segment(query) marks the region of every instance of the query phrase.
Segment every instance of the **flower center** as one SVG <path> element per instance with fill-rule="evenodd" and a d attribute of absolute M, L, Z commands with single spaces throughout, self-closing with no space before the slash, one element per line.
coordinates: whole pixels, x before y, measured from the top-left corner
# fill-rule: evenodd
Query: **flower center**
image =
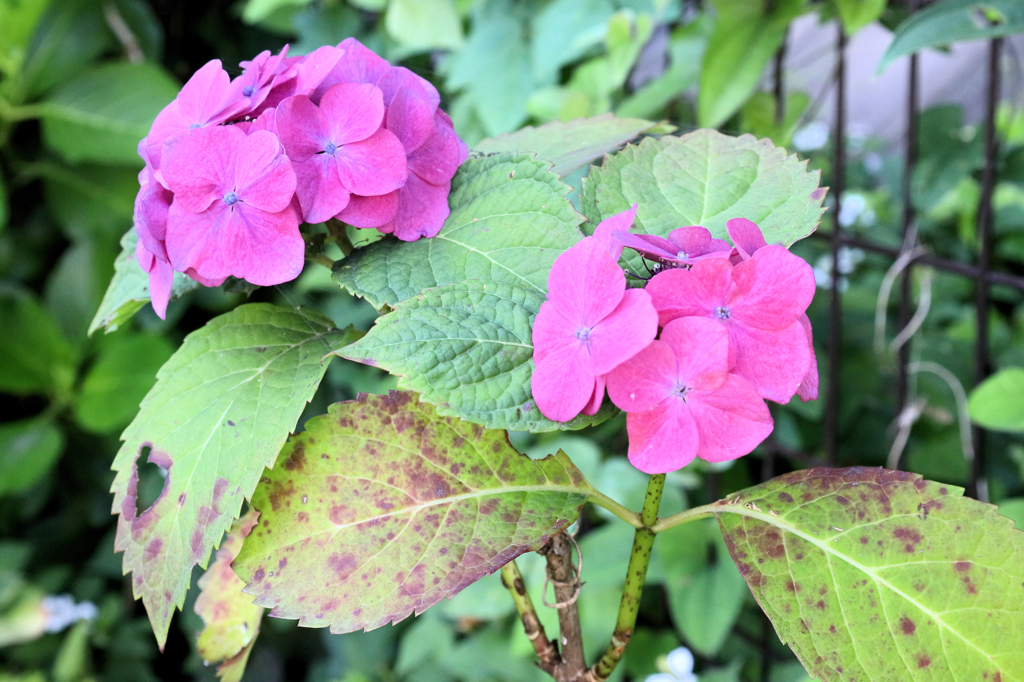
<path fill-rule="evenodd" d="M 189 126 L 190 131 L 191 129 L 195 129 L 200 127 L 202 126 L 198 123 L 194 123 Z"/>
<path fill-rule="evenodd" d="M 575 333 L 575 337 L 579 340 L 583 342 L 589 341 L 591 334 L 591 328 L 580 327 Z"/>
<path fill-rule="evenodd" d="M 235 192 L 229 192 L 223 197 L 223 201 L 229 206 L 233 205 L 239 200 Z"/>
<path fill-rule="evenodd" d="M 332 155 L 337 151 L 338 146 L 332 142 L 329 142 L 326 146 L 324 151 L 328 154 Z"/>
<path fill-rule="evenodd" d="M 685 402 L 686 396 L 690 390 L 690 388 L 686 386 L 681 384 L 677 384 L 673 392 L 675 396 L 681 399 Z"/>
<path fill-rule="evenodd" d="M 679 251 L 676 255 L 677 258 L 681 260 L 685 260 L 689 258 L 689 254 L 683 251 Z"/>
<path fill-rule="evenodd" d="M 728 307 L 721 306 L 716 309 L 716 317 L 722 320 L 726 320 L 730 318 L 730 312 Z"/>
<path fill-rule="evenodd" d="M 251 97 L 253 93 L 254 89 L 252 85 L 248 85 L 243 88 L 242 94 L 246 97 Z"/>

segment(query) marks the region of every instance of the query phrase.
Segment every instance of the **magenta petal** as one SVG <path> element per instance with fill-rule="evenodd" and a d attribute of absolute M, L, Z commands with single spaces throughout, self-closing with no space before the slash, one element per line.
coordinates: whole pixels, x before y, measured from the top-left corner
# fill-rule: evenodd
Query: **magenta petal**
<path fill-rule="evenodd" d="M 139 173 L 140 189 L 136 197 L 133 215 L 135 228 L 147 250 L 161 259 L 168 260 L 164 243 L 165 238 L 168 212 L 173 197 L 172 193 L 157 182 L 153 176 L 151 168 L 147 166 Z"/>
<path fill-rule="evenodd" d="M 607 375 L 607 387 L 609 396 L 615 405 L 628 413 L 645 412 L 672 395 L 675 388 L 677 367 L 675 356 L 671 347 L 663 341 L 655 340 L 633 357 L 618 366 Z"/>
<path fill-rule="evenodd" d="M 422 146 L 427 139 L 434 135 L 437 128 L 434 122 L 434 108 L 427 101 L 410 93 L 406 88 L 399 88 L 388 106 L 386 116 L 386 128 L 395 134 L 402 144 L 406 154 L 410 154 Z"/>
<path fill-rule="evenodd" d="M 650 344 L 657 334 L 658 322 L 658 315 L 650 300 L 649 294 L 641 289 L 626 289 L 618 306 L 609 314 L 592 327 L 590 333 L 590 368 L 594 374 L 603 375 L 613 370 L 616 366 L 634 356 Z"/>
<path fill-rule="evenodd" d="M 386 224 L 393 220 L 398 209 L 398 194 L 399 190 L 384 195 L 372 197 L 364 197 L 356 195 L 351 195 L 349 203 L 337 216 L 339 220 L 359 228 L 374 228 Z"/>
<path fill-rule="evenodd" d="M 532 394 L 538 408 L 544 416 L 551 420 L 563 422 L 574 418 L 590 403 L 595 390 L 596 377 L 585 369 L 584 356 L 579 348 L 568 347 L 552 353 L 536 364 L 531 380 Z"/>
<path fill-rule="evenodd" d="M 767 330 L 787 327 L 806 311 L 813 297 L 816 287 L 812 267 L 802 259 L 792 254 L 783 247 L 774 245 L 761 248 L 750 259 L 735 266 L 732 277 L 735 286 L 730 293 L 726 304 L 732 317 L 754 327 Z"/>
<path fill-rule="evenodd" d="M 535 350 L 533 356 L 535 363 L 539 362 L 553 352 L 557 352 L 570 347 L 575 348 L 581 346 L 581 341 L 574 336 L 579 326 L 568 318 L 553 301 L 544 301 L 534 319 L 532 331 L 532 342 Z"/>
<path fill-rule="evenodd" d="M 342 51 L 342 55 L 335 65 L 317 88 L 312 97 L 314 101 L 318 101 L 329 88 L 339 83 L 367 83 L 377 85 L 393 67 L 385 60 L 364 46 L 354 38 L 346 38 L 337 47 Z"/>
<path fill-rule="evenodd" d="M 350 195 L 348 190 L 342 183 L 338 175 L 336 162 L 332 156 L 325 154 L 313 156 L 306 162 L 293 164 L 297 181 L 296 191 L 302 210 L 303 221 L 314 224 L 326 222 L 347 207 Z"/>
<path fill-rule="evenodd" d="M 666 473 L 680 469 L 694 459 L 700 445 L 697 427 L 686 403 L 676 397 L 668 397 L 649 411 L 627 414 L 627 430 L 629 437 L 628 457 L 630 462 L 639 470 L 649 474 Z"/>
<path fill-rule="evenodd" d="M 246 137 L 236 150 L 235 181 L 234 186 L 238 199 L 248 205 L 270 213 L 276 213 L 283 210 L 289 205 L 296 188 L 296 175 L 276 136 L 266 131 L 258 131 Z"/>
<path fill-rule="evenodd" d="M 210 278 L 203 277 L 196 272 L 194 268 L 188 268 L 183 273 L 197 282 L 206 287 L 216 287 L 221 285 L 225 281 L 226 277 Z"/>
<path fill-rule="evenodd" d="M 634 203 L 631 208 L 602 220 L 595 229 L 593 236 L 604 242 L 613 258 L 617 261 L 622 254 L 622 247 L 614 236 L 614 232 L 628 232 L 634 221 L 638 205 Z"/>
<path fill-rule="evenodd" d="M 754 222 L 741 218 L 736 218 L 727 221 L 727 231 L 730 238 L 737 249 L 742 260 L 747 260 L 759 249 L 767 245 L 762 232 Z"/>
<path fill-rule="evenodd" d="M 401 89 L 405 89 L 411 94 L 427 103 L 431 110 L 432 115 L 440 103 L 440 97 L 436 88 L 428 81 L 404 67 L 392 67 L 384 74 L 376 84 L 384 94 L 385 105 L 390 107 L 393 99 Z"/>
<path fill-rule="evenodd" d="M 685 317 L 671 321 L 663 329 L 660 340 L 670 346 L 676 358 L 677 367 L 674 378 L 681 384 L 692 388 L 699 385 L 703 388 L 712 388 L 707 383 L 709 379 L 700 380 L 710 373 L 716 376 L 729 370 L 729 333 L 725 325 L 717 320 L 699 317 Z"/>
<path fill-rule="evenodd" d="M 278 133 L 281 142 L 291 160 L 296 163 L 305 162 L 311 157 L 323 151 L 328 141 L 329 133 L 329 126 L 326 115 L 306 97 L 301 95 L 286 99 L 277 108 L 276 120 Z"/>
<path fill-rule="evenodd" d="M 461 162 L 460 157 L 460 145 L 461 141 L 451 128 L 443 125 L 437 125 L 434 134 L 430 137 L 408 157 L 408 165 L 410 172 L 415 173 L 426 182 L 437 185 L 443 184 L 450 181 L 454 177 Z"/>
<path fill-rule="evenodd" d="M 817 399 L 819 391 L 819 377 L 815 351 L 813 345 L 813 337 L 812 326 L 806 314 L 800 317 L 799 321 L 806 333 L 808 346 L 810 353 L 810 361 L 808 370 L 797 390 L 797 394 L 803 402 Z"/>
<path fill-rule="evenodd" d="M 730 341 L 737 351 L 733 372 L 753 384 L 763 398 L 785 404 L 794 395 L 808 370 L 811 355 L 803 325 L 797 319 L 790 327 L 780 330 L 766 331 L 737 324 L 729 324 Z"/>
<path fill-rule="evenodd" d="M 675 229 L 669 233 L 669 241 L 677 248 L 677 252 L 685 254 L 676 256 L 683 259 L 706 254 L 711 244 L 711 236 L 708 230 L 700 226 L 688 226 Z"/>
<path fill-rule="evenodd" d="M 625 276 L 603 242 L 588 236 L 558 256 L 553 265 L 548 278 L 548 300 L 556 301 L 562 310 L 574 312 L 581 326 L 588 327 L 596 324 L 615 309 L 622 299 L 625 288 Z"/>
<path fill-rule="evenodd" d="M 137 243 L 136 252 L 137 260 L 142 268 L 149 276 L 150 300 L 155 312 L 160 319 L 166 319 L 166 310 L 169 300 L 173 284 L 173 270 L 169 262 L 156 256 L 147 250 L 141 241 Z"/>
<path fill-rule="evenodd" d="M 245 138 L 245 133 L 230 126 L 215 126 L 187 131 L 173 137 L 165 144 L 161 172 L 170 189 L 174 194 L 174 201 L 180 208 L 197 213 L 204 211 L 216 200 L 221 200 L 234 180 L 236 151 L 239 145 Z"/>
<path fill-rule="evenodd" d="M 605 394 L 606 380 L 604 376 L 599 376 L 595 378 L 595 385 L 594 392 L 589 403 L 582 411 L 582 414 L 590 416 L 597 414 L 601 407 L 604 399 Z"/>
<path fill-rule="evenodd" d="M 650 293 L 653 303 L 659 314 L 659 323 L 664 326 L 670 321 L 679 317 L 699 316 L 704 317 L 714 316 L 718 307 L 723 305 L 730 287 L 733 267 L 726 258 L 711 258 L 694 263 L 691 270 L 675 269 L 662 272 L 653 277 L 645 289 Z"/>
<path fill-rule="evenodd" d="M 735 375 L 729 374 L 722 385 L 711 391 L 694 391 L 687 402 L 696 424 L 699 435 L 698 457 L 711 462 L 727 461 L 748 454 L 770 434 L 773 428 L 773 421 L 767 406 L 750 383 Z"/>
<path fill-rule="evenodd" d="M 621 231 L 614 231 L 611 236 L 622 246 L 635 250 L 651 260 L 679 262 L 676 256 L 677 251 L 672 243 L 665 239 L 652 235 L 638 235 Z"/>
<path fill-rule="evenodd" d="M 386 194 L 402 187 L 406 182 L 408 176 L 405 153 L 397 137 L 388 131 L 381 129 L 365 140 L 342 145 L 333 155 L 337 160 L 338 173 L 342 183 L 351 193 L 367 196 L 375 196 Z"/>
<path fill-rule="evenodd" d="M 422 237 L 435 237 L 443 226 L 450 212 L 448 200 L 450 183 L 439 186 L 424 182 L 414 173 L 409 173 L 405 186 L 397 191 L 398 208 L 394 217 L 389 223 L 380 227 L 380 231 L 386 234 L 392 234 L 402 241 L 414 241 Z"/>
<path fill-rule="evenodd" d="M 330 141 L 337 145 L 341 145 L 366 140 L 380 128 L 385 112 L 382 93 L 376 86 L 367 84 L 343 83 L 334 86 L 327 90 L 319 104 L 321 110 L 326 114 L 330 129 Z"/>

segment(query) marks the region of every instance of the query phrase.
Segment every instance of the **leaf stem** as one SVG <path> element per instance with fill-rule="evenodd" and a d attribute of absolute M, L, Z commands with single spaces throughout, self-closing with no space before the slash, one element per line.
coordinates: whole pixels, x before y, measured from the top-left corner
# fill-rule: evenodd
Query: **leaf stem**
<path fill-rule="evenodd" d="M 720 506 L 720 501 L 709 504 L 693 508 L 670 516 L 657 521 L 650 529 L 655 533 L 659 533 L 679 525 L 710 517 L 716 515 L 716 508 Z"/>
<path fill-rule="evenodd" d="M 539 667 L 551 675 L 562 660 L 554 643 L 547 638 L 544 628 L 538 617 L 529 594 L 526 589 L 522 575 L 514 560 L 501 567 L 501 576 L 502 584 L 509 590 L 523 625 L 526 636 L 530 639 L 536 653 Z"/>
<path fill-rule="evenodd" d="M 588 497 L 588 501 L 609 511 L 627 523 L 638 529 L 644 526 L 640 519 L 640 515 L 632 511 L 599 491 L 596 491 Z"/>
<path fill-rule="evenodd" d="M 310 262 L 314 262 L 327 268 L 333 270 L 334 261 L 324 254 L 308 253 L 307 252 L 306 257 Z"/>
<path fill-rule="evenodd" d="M 636 529 L 631 555 L 628 564 L 625 585 L 621 600 L 615 628 L 608 646 L 601 658 L 587 673 L 585 679 L 589 682 L 602 682 L 610 676 L 621 659 L 635 627 L 642 592 L 651 556 L 655 535 L 653 528 L 656 524 L 666 476 L 662 474 L 655 474 L 650 477 L 643 507 L 639 515 L 639 519 L 642 525 Z"/>

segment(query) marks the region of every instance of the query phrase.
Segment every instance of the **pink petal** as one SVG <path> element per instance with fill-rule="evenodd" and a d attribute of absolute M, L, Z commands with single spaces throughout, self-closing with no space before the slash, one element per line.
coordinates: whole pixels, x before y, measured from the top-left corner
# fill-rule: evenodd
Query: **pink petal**
<path fill-rule="evenodd" d="M 748 454 L 773 431 L 773 421 L 767 406 L 750 383 L 731 373 L 720 386 L 710 391 L 693 391 L 688 395 L 687 402 L 699 434 L 698 457 L 711 462 L 727 461 Z"/>
<path fill-rule="evenodd" d="M 386 116 L 386 128 L 397 136 L 402 144 L 406 154 L 410 154 L 423 145 L 426 140 L 436 133 L 437 127 L 434 122 L 434 110 L 427 101 L 409 93 L 407 88 L 399 88 L 388 106 Z"/>
<path fill-rule="evenodd" d="M 628 413 L 645 412 L 672 395 L 676 386 L 676 359 L 672 348 L 663 341 L 655 340 L 630 359 L 618 366 L 607 375 L 607 387 L 609 396 L 615 405 Z"/>
<path fill-rule="evenodd" d="M 742 260 L 747 260 L 759 249 L 767 245 L 762 233 L 755 223 L 743 218 L 736 218 L 727 221 L 727 231 L 730 238 L 737 249 Z"/>
<path fill-rule="evenodd" d="M 594 236 L 606 244 L 612 257 L 617 261 L 622 254 L 622 247 L 618 241 L 612 234 L 617 231 L 628 232 L 634 221 L 638 205 L 634 203 L 631 208 L 602 220 L 595 229 Z"/>
<path fill-rule="evenodd" d="M 550 301 L 544 301 L 534 319 L 532 331 L 532 342 L 534 347 L 533 360 L 538 363 L 553 352 L 561 351 L 567 348 L 578 348 L 582 343 L 575 335 L 579 326 L 566 317 L 556 304 Z"/>
<path fill-rule="evenodd" d="M 202 285 L 208 287 L 216 287 L 221 285 L 225 281 L 226 277 L 214 278 L 207 278 L 203 277 L 196 272 L 194 268 L 189 268 L 183 273 Z"/>
<path fill-rule="evenodd" d="M 679 317 L 699 316 L 704 317 L 714 317 L 718 308 L 724 304 L 731 284 L 733 265 L 725 258 L 711 258 L 694 263 L 691 270 L 674 269 L 661 272 L 651 279 L 645 289 L 650 293 L 653 303 L 659 314 L 659 323 L 664 326 L 670 321 Z"/>
<path fill-rule="evenodd" d="M 675 262 L 680 262 L 676 255 L 677 251 L 672 243 L 665 239 L 652 235 L 638 235 L 622 231 L 614 231 L 611 236 L 622 246 L 635 250 L 651 260 Z"/>
<path fill-rule="evenodd" d="M 293 164 L 296 177 L 296 193 L 300 202 L 304 222 L 315 224 L 326 222 L 347 207 L 350 195 L 348 190 L 342 183 L 337 171 L 337 164 L 332 156 L 324 154 L 311 157 L 307 162 Z"/>
<path fill-rule="evenodd" d="M 339 220 L 359 228 L 374 228 L 390 222 L 395 216 L 399 206 L 398 194 L 401 189 L 387 194 L 373 197 L 364 197 L 356 195 L 351 195 L 349 203 L 337 216 Z"/>
<path fill-rule="evenodd" d="M 699 437 L 697 427 L 687 405 L 682 399 L 673 396 L 666 399 L 648 411 L 627 414 L 627 430 L 629 437 L 628 457 L 630 462 L 639 470 L 649 474 L 666 473 L 680 469 L 694 459 L 699 447 Z"/>
<path fill-rule="evenodd" d="M 750 326 L 768 330 L 787 327 L 806 311 L 813 297 L 816 287 L 812 268 L 802 259 L 792 254 L 783 247 L 774 245 L 761 248 L 750 259 L 735 266 L 732 277 L 735 286 L 730 292 L 726 304 L 732 317 Z"/>
<path fill-rule="evenodd" d="M 676 372 L 673 377 L 678 383 L 691 388 L 711 389 L 721 383 L 729 369 L 729 333 L 725 325 L 717 320 L 699 317 L 686 317 L 670 321 L 664 328 L 659 339 L 672 349 L 676 359 Z"/>
<path fill-rule="evenodd" d="M 552 353 L 536 364 L 531 380 L 532 394 L 538 408 L 544 416 L 551 420 L 563 422 L 574 418 L 590 403 L 595 390 L 596 380 L 594 375 L 586 371 L 584 362 L 585 358 L 579 347 L 568 347 Z"/>
<path fill-rule="evenodd" d="M 422 237 L 433 237 L 440 231 L 450 212 L 448 201 L 450 183 L 439 186 L 424 182 L 414 173 L 409 173 L 405 186 L 397 191 L 398 208 L 394 217 L 389 223 L 378 228 L 382 233 L 391 234 L 403 241 L 414 241 Z"/>
<path fill-rule="evenodd" d="M 351 193 L 367 196 L 375 196 L 386 194 L 402 187 L 406 182 L 408 176 L 405 153 L 397 137 L 385 129 L 381 129 L 365 140 L 341 145 L 333 155 L 337 161 L 338 173 L 342 183 Z"/>
<path fill-rule="evenodd" d="M 597 414 L 601 407 L 604 399 L 605 394 L 606 380 L 604 376 L 599 376 L 594 380 L 596 381 L 594 391 L 590 401 L 581 413 L 590 416 Z"/>
<path fill-rule="evenodd" d="M 275 135 L 266 131 L 258 131 L 247 136 L 238 147 L 235 168 L 235 191 L 239 200 L 251 206 L 270 213 L 277 213 L 283 210 L 289 205 L 296 188 L 296 175 L 289 160 Z"/>
<path fill-rule="evenodd" d="M 428 81 L 404 67 L 392 67 L 375 83 L 383 91 L 385 104 L 389 107 L 400 90 L 405 89 L 412 95 L 424 101 L 430 109 L 432 115 L 440 103 L 440 97 L 436 88 Z"/>
<path fill-rule="evenodd" d="M 451 128 L 438 124 L 433 135 L 427 139 L 419 148 L 409 155 L 408 160 L 409 171 L 415 173 L 426 182 L 437 185 L 443 184 L 450 181 L 455 175 L 460 164 L 460 140 Z"/>
<path fill-rule="evenodd" d="M 295 163 L 305 162 L 315 155 L 323 151 L 329 139 L 329 125 L 326 114 L 313 104 L 308 97 L 300 95 L 285 100 L 277 107 L 276 122 L 279 137 L 290 159 Z"/>
<path fill-rule="evenodd" d="M 215 126 L 187 131 L 173 137 L 165 144 L 161 171 L 164 179 L 175 196 L 174 201 L 180 208 L 196 213 L 203 212 L 216 201 L 222 199 L 234 182 L 236 150 L 245 137 L 244 133 L 231 126 Z"/>
<path fill-rule="evenodd" d="M 818 368 L 813 343 L 813 337 L 812 326 L 806 314 L 800 317 L 799 321 L 806 333 L 808 346 L 810 353 L 810 361 L 808 370 L 797 390 L 797 394 L 803 402 L 818 399 L 819 381 Z"/>
<path fill-rule="evenodd" d="M 316 89 L 312 97 L 316 103 L 329 88 L 339 83 L 366 83 L 376 85 L 392 68 L 388 62 L 364 46 L 354 38 L 347 38 L 337 46 L 342 52 L 341 57 Z"/>
<path fill-rule="evenodd" d="M 167 257 L 164 242 L 166 231 L 168 209 L 173 198 L 172 193 L 157 182 L 150 167 L 146 166 L 139 174 L 140 190 L 136 197 L 133 214 L 135 227 L 141 241 L 149 252 L 166 261 Z"/>
<path fill-rule="evenodd" d="M 670 231 L 668 240 L 676 247 L 676 253 L 672 254 L 681 259 L 705 254 L 711 243 L 711 236 L 709 231 L 700 226 L 687 226 Z M 686 255 L 677 255 L 681 252 Z"/>
<path fill-rule="evenodd" d="M 556 258 L 549 275 L 548 286 L 548 299 L 557 302 L 562 311 L 572 311 L 575 320 L 583 327 L 592 327 L 613 311 L 621 301 L 625 290 L 625 276 L 603 242 L 592 237 L 588 237 L 575 244 Z"/>
<path fill-rule="evenodd" d="M 276 108 L 270 108 L 264 110 L 249 126 L 245 131 L 247 135 L 251 135 L 256 132 L 261 131 L 267 131 L 277 136 L 279 135 L 276 122 Z M 240 126 L 242 123 L 236 123 L 235 126 Z"/>
<path fill-rule="evenodd" d="M 367 84 L 343 83 L 334 86 L 327 90 L 319 104 L 321 110 L 326 114 L 330 127 L 329 140 L 337 145 L 343 145 L 365 140 L 375 133 L 381 127 L 385 112 L 382 93 L 376 86 Z"/>
<path fill-rule="evenodd" d="M 658 315 L 650 300 L 649 294 L 641 289 L 626 289 L 618 306 L 609 314 L 592 327 L 589 335 L 590 369 L 595 375 L 602 375 L 611 371 L 617 366 L 637 354 L 651 343 L 657 334 L 658 324 Z"/>
<path fill-rule="evenodd" d="M 169 300 L 173 283 L 173 270 L 169 262 L 156 256 L 147 250 L 141 241 L 137 243 L 136 254 L 137 259 L 142 269 L 148 273 L 149 277 L 150 299 L 154 310 L 160 319 L 166 319 L 166 310 Z"/>
<path fill-rule="evenodd" d="M 735 349 L 735 362 L 733 372 L 753 384 L 763 398 L 785 404 L 794 395 L 808 371 L 811 354 L 803 326 L 798 319 L 790 327 L 780 330 L 766 331 L 738 324 L 729 324 L 730 342 Z"/>

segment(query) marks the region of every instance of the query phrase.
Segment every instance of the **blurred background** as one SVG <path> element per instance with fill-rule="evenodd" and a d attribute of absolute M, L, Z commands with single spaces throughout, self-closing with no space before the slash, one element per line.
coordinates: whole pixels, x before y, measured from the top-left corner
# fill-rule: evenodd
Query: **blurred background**
<path fill-rule="evenodd" d="M 377 311 L 340 291 L 324 268 L 310 268 L 294 284 L 254 290 L 201 289 L 171 303 L 164 322 L 147 307 L 116 333 L 86 335 L 111 276 L 120 238 L 130 227 L 140 161 L 134 150 L 155 116 L 199 66 L 216 57 L 235 75 L 240 61 L 289 43 L 294 55 L 352 36 L 432 81 L 468 144 L 531 124 L 607 113 L 671 122 L 682 132 L 705 126 L 770 138 L 821 171 L 828 209 L 818 233 L 793 248 L 814 266 L 819 290 L 811 311 L 823 391 L 818 402 L 772 406 L 777 425 L 772 439 L 750 456 L 724 465 L 695 464 L 670 476 L 662 511 L 670 514 L 795 469 L 818 465 L 896 466 L 966 489 L 1024 525 L 1024 214 L 1024 39 L 1024 10 L 1017 1 L 781 0 L 0 0 L 0 540 L 0 682 L 212 680 L 215 672 L 195 654 L 194 587 L 161 655 L 114 552 L 109 467 L 126 427 L 161 366 L 187 334 L 246 299 L 318 307 L 340 326 L 371 327 Z M 543 680 L 496 574 L 415 619 L 367 633 L 336 635 L 266 618 L 244 680 L 270 682 Z M 702 681 L 795 682 L 809 679 L 760 612 L 711 525 L 689 524 L 659 538 L 634 640 L 614 679 L 641 680 L 665 667 L 665 655 L 681 645 L 693 650 Z M 592 508 L 580 521 L 578 537 L 585 562 L 580 608 L 588 656 L 603 649 L 613 628 L 632 529 Z M 588 432 L 511 436 L 532 457 L 564 449 L 598 488 L 638 510 L 647 480 L 626 462 L 624 419 L 620 416 Z M 372 368 L 336 360 L 302 421 L 361 391 L 383 392 L 395 382 Z M 539 556 L 519 560 L 538 605 L 544 576 Z M 156 467 L 142 474 L 143 506 L 156 497 L 163 483 Z M 550 634 L 556 626 L 554 610 L 541 608 Z M 566 179 L 578 190 L 582 173 Z"/>

